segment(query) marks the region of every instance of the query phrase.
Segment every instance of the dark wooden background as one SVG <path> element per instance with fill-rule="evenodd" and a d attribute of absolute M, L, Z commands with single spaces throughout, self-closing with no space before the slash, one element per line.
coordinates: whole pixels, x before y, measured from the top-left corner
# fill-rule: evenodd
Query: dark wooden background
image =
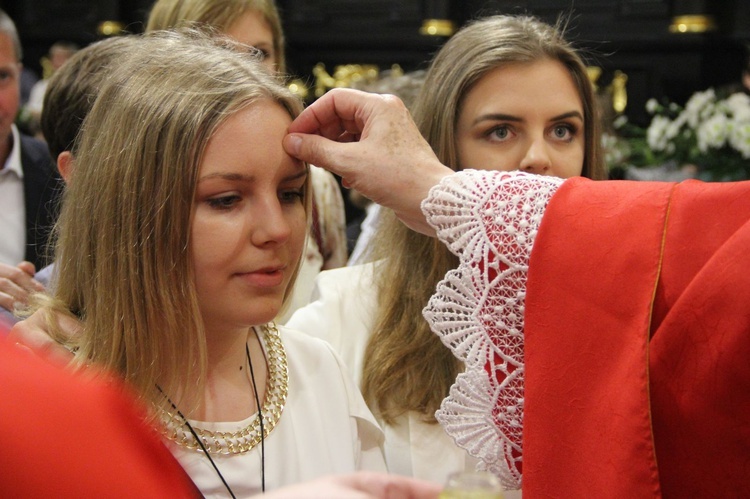
<path fill-rule="evenodd" d="M 649 97 L 664 97 L 683 102 L 694 91 L 739 80 L 747 45 L 750 41 L 750 0 L 539 0 L 520 1 L 492 0 L 278 0 L 288 41 L 287 55 L 291 72 L 311 82 L 311 68 L 320 61 L 331 72 L 336 65 L 349 63 L 376 64 L 385 69 L 398 62 L 405 70 L 422 68 L 445 39 L 420 35 L 419 28 L 425 18 L 450 18 L 458 25 L 483 14 L 500 13 L 531 13 L 553 23 L 561 14 L 569 16 L 568 38 L 591 54 L 588 62 L 603 68 L 600 84 L 607 85 L 616 69 L 627 73 L 628 106 L 626 113 L 632 122 L 643 123 L 648 119 L 643 106 Z M 140 32 L 152 0 L 0 0 L 0 4 L 17 22 L 25 50 L 24 64 L 39 72 L 39 60 L 55 40 L 65 39 L 84 45 L 99 38 L 96 27 L 104 20 L 119 20 L 132 32 Z M 673 34 L 667 29 L 674 15 L 709 13 L 718 21 L 718 30 L 705 34 Z"/>

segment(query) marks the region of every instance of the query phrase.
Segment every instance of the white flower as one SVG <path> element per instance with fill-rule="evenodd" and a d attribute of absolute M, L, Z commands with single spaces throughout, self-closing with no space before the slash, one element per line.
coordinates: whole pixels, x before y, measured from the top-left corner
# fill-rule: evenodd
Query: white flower
<path fill-rule="evenodd" d="M 740 122 L 746 122 L 750 121 L 750 96 L 744 93 L 735 93 L 730 96 L 724 101 L 729 114 L 731 114 L 735 121 Z"/>
<path fill-rule="evenodd" d="M 621 128 L 628 123 L 628 119 L 627 116 L 623 115 L 618 115 L 613 121 L 613 126 L 616 130 Z"/>
<path fill-rule="evenodd" d="M 687 118 L 684 113 L 679 116 L 673 121 L 668 124 L 665 131 L 665 137 L 667 141 L 671 141 L 675 138 L 682 133 L 683 135 L 687 134 L 688 135 L 690 134 L 690 130 L 684 127 Z"/>
<path fill-rule="evenodd" d="M 729 144 L 742 155 L 743 159 L 750 159 L 750 122 L 746 122 L 744 123 L 734 123 L 730 131 L 728 139 Z"/>
<path fill-rule="evenodd" d="M 615 135 L 613 135 L 603 132 L 601 139 L 602 149 L 604 153 L 605 164 L 609 166 L 613 166 L 621 164 L 626 161 L 631 152 L 628 142 Z"/>
<path fill-rule="evenodd" d="M 714 112 L 716 98 L 714 90 L 711 88 L 703 92 L 696 92 L 688 101 L 682 114 L 684 114 L 687 122 L 692 128 L 696 128 L 698 126 L 699 122 L 710 117 Z"/>
<path fill-rule="evenodd" d="M 742 109 L 750 108 L 750 96 L 742 92 L 738 92 L 731 95 L 724 101 L 729 109 L 734 113 Z"/>
<path fill-rule="evenodd" d="M 683 108 L 674 103 L 657 104 L 655 100 L 650 99 L 646 107 L 654 116 L 646 132 L 647 145 L 660 161 L 674 159 L 689 163 L 694 162 L 698 164 L 707 159 L 709 163 L 721 168 L 737 168 L 738 172 L 731 175 L 746 175 L 750 170 L 750 162 L 745 165 L 737 161 L 739 156 L 750 161 L 750 95 L 742 93 L 736 93 L 718 101 L 714 89 L 709 89 L 692 95 Z M 669 120 L 666 113 L 675 118 Z"/>
<path fill-rule="evenodd" d="M 647 143 L 650 148 L 655 151 L 664 151 L 666 148 L 669 141 L 666 135 L 666 131 L 672 122 L 666 117 L 658 115 L 653 117 L 653 119 L 647 131 Z"/>
<path fill-rule="evenodd" d="M 717 113 L 708 119 L 700 123 L 696 131 L 697 141 L 699 150 L 704 153 L 708 152 L 709 148 L 716 149 L 722 148 L 726 143 L 729 132 L 729 121 L 726 115 Z"/>

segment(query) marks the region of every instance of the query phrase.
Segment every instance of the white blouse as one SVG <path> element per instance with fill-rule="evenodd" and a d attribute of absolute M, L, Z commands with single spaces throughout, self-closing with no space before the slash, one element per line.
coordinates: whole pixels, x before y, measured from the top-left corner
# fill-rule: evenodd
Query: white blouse
<path fill-rule="evenodd" d="M 344 473 L 359 470 L 386 471 L 382 452 L 383 434 L 345 368 L 331 347 L 324 342 L 280 325 L 279 329 L 286 354 L 288 366 L 288 393 L 281 417 L 275 427 L 265 439 L 264 471 L 266 491 L 333 473 Z M 210 455 L 217 467 L 237 497 L 247 497 L 261 492 L 261 447 L 260 443 L 244 454 Z M 189 449 L 167 440 L 169 448 L 206 497 L 226 498 L 229 494 L 217 473 L 202 451 Z M 258 417 L 256 413 L 245 421 L 212 423 L 191 421 L 191 424 L 205 430 L 231 432 L 244 428 Z"/>
<path fill-rule="evenodd" d="M 326 340 L 343 359 L 358 386 L 361 382 L 365 349 L 373 329 L 378 303 L 376 288 L 374 283 L 375 273 L 382 262 L 375 262 L 321 272 L 316 281 L 316 295 L 312 303 L 298 310 L 288 322 L 289 326 Z M 398 419 L 395 425 L 386 425 L 383 421 L 379 421 L 385 433 L 385 457 L 389 472 L 444 484 L 448 475 L 453 472 L 474 469 L 477 461 L 453 442 L 440 425 L 424 423 L 420 414 L 408 413 Z"/>

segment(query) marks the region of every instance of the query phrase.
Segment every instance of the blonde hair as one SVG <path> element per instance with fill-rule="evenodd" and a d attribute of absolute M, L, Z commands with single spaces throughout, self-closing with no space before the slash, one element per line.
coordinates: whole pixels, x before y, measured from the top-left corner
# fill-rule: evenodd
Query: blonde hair
<path fill-rule="evenodd" d="M 56 260 L 59 266 L 54 309 L 68 311 L 81 319 L 83 331 L 75 343 L 80 349 L 78 357 L 118 372 L 148 400 L 157 404 L 165 402 L 155 385 L 187 407 L 198 402 L 206 369 L 206 344 L 191 263 L 190 230 L 198 173 L 208 140 L 227 118 L 245 107 L 266 100 L 280 104 L 293 119 L 301 109 L 301 103 L 253 58 L 231 49 L 232 42 L 213 40 L 195 31 L 154 33 L 139 40 L 105 83 L 85 121 L 79 141 L 73 179 L 67 191 L 60 219 Z"/>
<path fill-rule="evenodd" d="M 389 210 L 384 210 L 372 256 L 386 261 L 377 282 L 380 299 L 376 326 L 366 350 L 363 372 L 363 394 L 371 407 L 376 407 L 385 421 L 390 422 L 406 411 L 418 411 L 427 421 L 434 422 L 434 415 L 462 367 L 450 352 L 430 330 L 421 313 L 439 282 L 449 270 L 457 267 L 457 258 L 438 241 L 409 230 Z M 432 61 L 421 90 L 413 107 L 414 120 L 442 163 L 459 170 L 455 130 L 463 99 L 476 82 L 491 70 L 508 63 L 536 61 L 542 59 L 558 60 L 568 69 L 578 90 L 584 109 L 585 136 L 583 176 L 598 179 L 604 178 L 598 122 L 593 92 L 582 59 L 563 37 L 561 28 L 551 26 L 532 17 L 499 15 L 477 20 L 462 29 L 444 45 Z"/>
<path fill-rule="evenodd" d="M 259 11 L 270 26 L 272 32 L 274 49 L 277 61 L 277 71 L 281 74 L 286 73 L 285 42 L 279 12 L 274 0 L 157 0 L 152 7 L 147 22 L 146 31 L 166 30 L 190 25 L 195 23 L 208 26 L 220 32 L 225 32 L 241 16 L 250 11 Z"/>

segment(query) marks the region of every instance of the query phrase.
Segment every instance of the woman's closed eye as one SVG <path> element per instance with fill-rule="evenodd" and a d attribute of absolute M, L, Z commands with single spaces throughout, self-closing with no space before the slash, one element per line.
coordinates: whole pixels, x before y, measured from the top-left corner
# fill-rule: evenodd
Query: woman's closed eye
<path fill-rule="evenodd" d="M 237 194 L 228 194 L 210 198 L 205 201 L 211 208 L 219 210 L 228 210 L 232 208 L 238 204 L 241 200 L 241 196 Z"/>
<path fill-rule="evenodd" d="M 298 188 L 281 190 L 279 193 L 279 198 L 282 203 L 292 204 L 297 202 L 302 203 L 305 198 L 305 187 L 300 187 Z"/>

